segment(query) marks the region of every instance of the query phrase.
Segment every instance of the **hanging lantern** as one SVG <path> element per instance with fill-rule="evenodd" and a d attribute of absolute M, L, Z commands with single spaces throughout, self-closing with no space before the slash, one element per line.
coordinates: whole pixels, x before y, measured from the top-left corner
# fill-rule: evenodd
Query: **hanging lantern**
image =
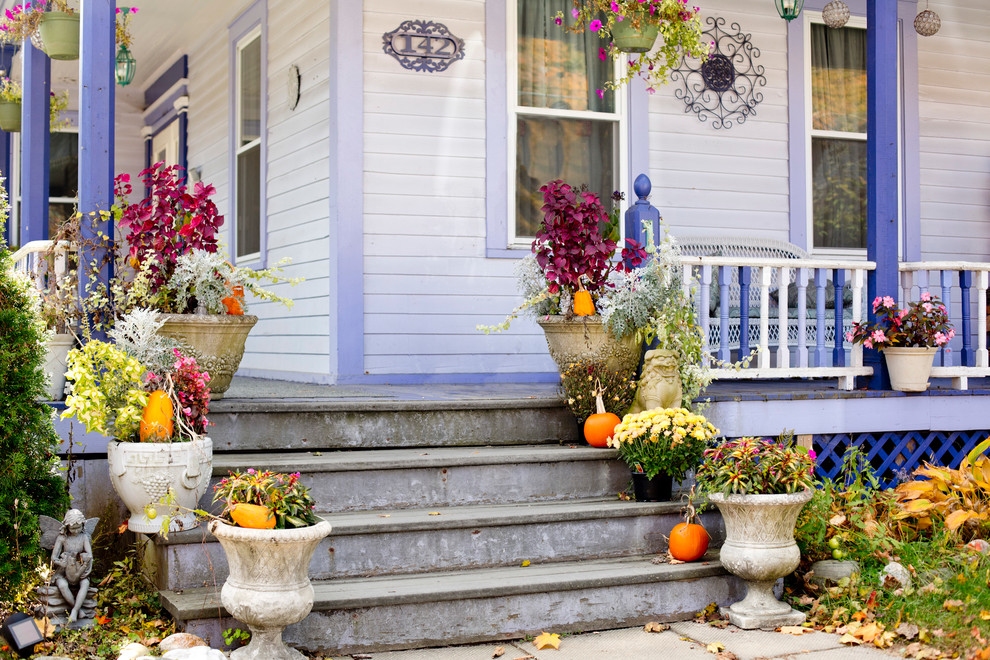
<path fill-rule="evenodd" d="M 832 0 L 823 8 L 822 15 L 825 24 L 830 28 L 837 29 L 845 26 L 849 19 L 851 14 L 849 7 L 843 0 Z"/>
<path fill-rule="evenodd" d="M 117 52 L 115 60 L 115 73 L 116 83 L 121 86 L 126 86 L 133 81 L 136 71 L 136 61 L 126 46 L 121 45 Z"/>
<path fill-rule="evenodd" d="M 916 17 L 914 21 L 914 26 L 917 33 L 922 36 L 932 36 L 937 33 L 941 25 L 941 20 L 937 13 L 929 9 L 926 0 L 926 9 L 920 12 Z"/>
<path fill-rule="evenodd" d="M 787 21 L 791 21 L 799 16 L 803 7 L 804 0 L 775 0 L 776 9 L 781 17 Z"/>

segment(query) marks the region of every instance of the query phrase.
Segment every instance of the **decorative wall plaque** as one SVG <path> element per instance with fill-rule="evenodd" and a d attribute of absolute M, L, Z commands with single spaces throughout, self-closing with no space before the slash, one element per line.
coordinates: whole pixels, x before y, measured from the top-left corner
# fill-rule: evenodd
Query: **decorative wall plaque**
<path fill-rule="evenodd" d="M 395 57 L 404 68 L 417 71 L 437 72 L 446 70 L 453 62 L 464 58 L 464 41 L 452 35 L 445 25 L 431 21 L 413 20 L 406 20 L 396 29 L 383 35 L 383 48 L 384 52 Z"/>
<path fill-rule="evenodd" d="M 705 20 L 710 26 L 704 33 L 703 40 L 715 43 L 710 56 L 707 60 L 683 58 L 679 67 L 671 72 L 670 81 L 682 81 L 683 85 L 674 91 L 675 96 L 683 100 L 686 106 L 685 112 L 695 112 L 703 122 L 712 116 L 712 126 L 717 129 L 731 128 L 734 122 L 742 124 L 750 115 L 755 114 L 755 108 L 763 99 L 763 94 L 755 89 L 767 85 L 763 66 L 755 64 L 754 60 L 760 56 L 760 51 L 753 45 L 750 34 L 743 33 L 738 23 L 731 24 L 732 33 L 724 32 L 725 19 L 720 17 L 709 17 Z"/>

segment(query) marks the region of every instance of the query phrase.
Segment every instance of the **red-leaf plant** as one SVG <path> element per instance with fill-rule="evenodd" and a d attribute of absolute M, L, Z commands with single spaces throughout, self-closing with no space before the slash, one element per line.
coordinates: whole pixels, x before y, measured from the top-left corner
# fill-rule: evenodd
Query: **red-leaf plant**
<path fill-rule="evenodd" d="M 150 191 L 149 195 L 136 204 L 127 204 L 124 200 L 131 193 L 130 178 L 124 173 L 115 178 L 115 194 L 123 210 L 120 219 L 120 225 L 129 232 L 126 237 L 131 265 L 139 269 L 144 262 L 150 260 L 149 270 L 152 275 L 152 284 L 156 289 L 169 280 L 174 272 L 178 257 L 195 249 L 216 252 L 218 248 L 217 230 L 223 223 L 223 217 L 210 197 L 215 194 L 214 186 L 196 182 L 191 194 L 178 175 L 182 168 L 158 162 L 138 174 Z"/>
<path fill-rule="evenodd" d="M 544 219 L 533 243 L 532 250 L 536 255 L 536 260 L 545 275 L 550 293 L 557 294 L 562 286 L 575 290 L 583 287 L 591 292 L 603 288 L 611 271 L 630 270 L 640 265 L 648 255 L 642 246 L 633 239 L 626 239 L 628 246 L 621 251 L 622 261 L 611 261 L 616 249 L 616 243 L 602 236 L 601 229 L 609 219 L 597 195 L 584 191 L 578 191 L 560 180 L 554 180 L 541 187 L 544 197 Z"/>

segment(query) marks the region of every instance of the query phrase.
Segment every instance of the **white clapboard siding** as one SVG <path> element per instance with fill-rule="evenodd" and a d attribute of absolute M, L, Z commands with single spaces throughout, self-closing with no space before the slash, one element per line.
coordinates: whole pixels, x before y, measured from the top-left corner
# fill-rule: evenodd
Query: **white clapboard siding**
<path fill-rule="evenodd" d="M 937 9 L 943 24 L 935 38 L 918 38 L 921 189 L 921 259 L 940 259 L 986 261 L 990 253 L 990 199 L 987 193 L 987 182 L 990 178 L 990 118 L 986 111 L 990 98 L 990 8 L 983 0 L 955 0 L 951 3 L 940 3 Z"/>
<path fill-rule="evenodd" d="M 662 211 L 665 222 L 675 232 L 714 232 L 788 239 L 789 229 L 788 200 L 789 173 L 786 44 L 787 24 L 760 3 L 731 0 L 709 0 L 702 6 L 702 17 L 715 16 L 726 18 L 724 30 L 730 32 L 735 21 L 744 33 L 750 33 L 761 54 L 756 63 L 764 67 L 767 85 L 756 89 L 765 96 L 752 117 L 742 124 L 735 122 L 730 130 L 713 129 L 711 116 L 703 123 L 694 112 L 685 113 L 685 103 L 674 96 L 674 87 L 683 83 L 673 82 L 659 89 L 649 100 L 649 174 L 653 183 L 652 202 Z"/>

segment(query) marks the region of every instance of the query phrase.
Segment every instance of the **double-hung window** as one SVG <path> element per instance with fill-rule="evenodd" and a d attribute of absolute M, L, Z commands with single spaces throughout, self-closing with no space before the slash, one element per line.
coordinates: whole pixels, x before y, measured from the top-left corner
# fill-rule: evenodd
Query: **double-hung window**
<path fill-rule="evenodd" d="M 261 210 L 262 206 L 261 189 L 263 123 L 262 116 L 264 105 L 262 95 L 262 34 L 260 26 L 236 42 L 236 53 L 234 138 L 235 156 L 235 192 L 234 199 L 236 256 L 239 261 L 249 261 L 261 257 Z"/>
<path fill-rule="evenodd" d="M 810 134 L 812 219 L 813 247 L 817 249 L 866 249 L 867 179 L 867 111 L 866 28 L 861 24 L 834 29 L 813 21 L 810 25 L 810 57 L 811 121 Z"/>
<path fill-rule="evenodd" d="M 75 213 L 78 203 L 78 130 L 73 128 L 50 132 L 49 161 L 49 236 L 55 235 L 65 221 Z M 10 181 L 11 189 L 15 191 L 11 204 L 13 208 L 10 220 L 13 228 L 12 235 L 14 244 L 19 244 L 22 206 L 20 185 L 21 173 L 19 158 L 21 144 L 19 138 L 19 134 L 15 134 L 15 160 Z"/>
<path fill-rule="evenodd" d="M 508 229 L 510 246 L 529 246 L 542 219 L 540 186 L 558 178 L 577 188 L 584 186 L 599 196 L 606 210 L 611 209 L 610 195 L 619 187 L 625 129 L 619 95 L 604 88 L 605 82 L 614 79 L 614 65 L 601 48 L 606 44 L 597 34 L 589 31 L 575 34 L 554 23 L 553 17 L 560 11 L 570 18 L 571 0 L 517 0 L 509 5 L 509 21 L 510 53 L 515 52 L 516 58 L 509 57 L 509 140 L 510 196 Z"/>

